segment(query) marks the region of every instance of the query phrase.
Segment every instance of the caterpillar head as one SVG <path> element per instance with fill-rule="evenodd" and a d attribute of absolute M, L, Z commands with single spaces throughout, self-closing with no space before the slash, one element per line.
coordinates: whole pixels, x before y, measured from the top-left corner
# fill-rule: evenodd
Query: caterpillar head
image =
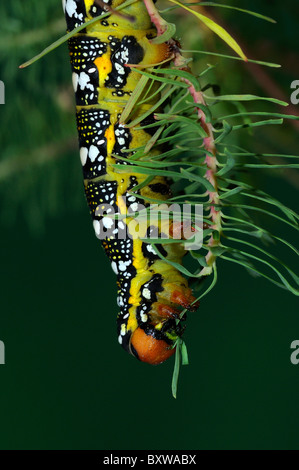
<path fill-rule="evenodd" d="M 147 308 L 147 303 L 141 303 L 138 307 L 137 315 L 132 315 L 133 321 L 128 321 L 129 314 L 120 313 L 118 317 L 118 325 L 119 341 L 125 350 L 141 361 L 154 365 L 161 364 L 173 355 L 175 351 L 175 344 L 179 337 L 181 337 L 185 328 L 182 326 L 181 321 L 186 319 L 186 314 L 181 318 L 180 311 L 175 307 L 180 306 L 193 311 L 197 308 L 198 304 L 191 305 L 195 299 L 191 294 L 191 290 L 186 289 L 184 293 L 181 289 L 172 290 L 171 297 L 171 302 L 167 303 L 159 302 L 154 302 L 146 314 L 142 313 L 142 308 Z M 127 321 L 123 321 L 126 317 Z"/>
<path fill-rule="evenodd" d="M 137 293 L 133 297 L 134 291 L 131 284 L 130 297 L 129 299 L 131 303 L 127 303 L 122 297 L 120 305 L 124 309 L 119 313 L 117 321 L 118 325 L 118 338 L 120 343 L 125 350 L 141 361 L 154 365 L 164 362 L 174 354 L 176 341 L 182 336 L 184 329 L 180 321 L 185 320 L 186 315 L 182 315 L 181 308 L 193 311 L 199 306 L 192 294 L 191 289 L 187 287 L 187 283 L 178 272 L 168 269 L 167 275 L 162 276 L 160 273 L 155 273 L 150 280 L 141 284 L 140 280 L 134 287 Z M 146 273 L 143 277 L 147 277 Z"/>
<path fill-rule="evenodd" d="M 157 365 L 165 361 L 174 354 L 175 350 L 174 343 L 182 333 L 183 329 L 180 325 L 176 325 L 175 320 L 169 320 L 164 323 L 162 327 L 148 323 L 142 326 L 139 326 L 132 334 L 130 342 L 130 352 L 142 362 L 146 362 L 153 365 Z"/>

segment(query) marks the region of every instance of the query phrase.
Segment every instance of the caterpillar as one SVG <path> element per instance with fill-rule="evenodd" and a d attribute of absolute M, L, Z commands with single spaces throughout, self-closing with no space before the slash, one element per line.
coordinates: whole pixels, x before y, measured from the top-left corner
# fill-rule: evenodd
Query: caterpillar
<path fill-rule="evenodd" d="M 125 0 L 103 0 L 103 4 L 93 0 L 64 0 L 63 4 L 68 32 L 94 18 L 99 16 L 98 20 L 71 37 L 68 42 L 76 104 L 76 116 L 85 191 L 96 235 L 100 238 L 105 251 L 117 276 L 117 302 L 120 309 L 117 318 L 118 341 L 125 350 L 140 360 L 154 365 L 162 363 L 175 352 L 175 343 L 185 330 L 179 322 L 181 307 L 194 312 L 198 306 L 186 279 L 168 260 L 181 264 L 185 251 L 181 245 L 160 243 L 158 247 L 163 259 L 153 249 L 151 244 L 130 236 L 120 237 L 121 233 L 130 233 L 131 214 L 136 212 L 142 204 L 146 207 L 143 197 L 165 201 L 171 197 L 170 185 L 164 177 L 156 176 L 147 184 L 142 186 L 146 178 L 144 174 L 117 171 L 117 164 L 122 163 L 117 157 L 133 155 L 135 149 L 147 143 L 152 135 L 151 128 L 126 127 L 120 121 L 120 117 L 133 91 L 139 83 L 141 75 L 127 64 L 147 67 L 171 59 L 171 43 L 158 44 L 151 41 L 157 34 L 143 1 L 137 0 L 122 10 L 122 15 L 115 14 L 114 8 L 122 4 Z M 157 93 L 146 105 L 138 105 L 134 111 L 134 116 L 140 116 L 160 97 Z M 104 216 L 110 211 L 123 217 L 116 220 L 111 232 L 112 220 Z M 144 237 L 149 236 L 156 227 L 148 224 L 144 229 Z M 141 122 L 147 124 L 154 121 L 151 115 Z M 101 15 L 107 14 L 108 5 L 110 14 L 101 20 Z M 134 22 L 129 22 L 126 16 L 134 17 Z M 137 185 L 139 190 L 132 192 Z"/>

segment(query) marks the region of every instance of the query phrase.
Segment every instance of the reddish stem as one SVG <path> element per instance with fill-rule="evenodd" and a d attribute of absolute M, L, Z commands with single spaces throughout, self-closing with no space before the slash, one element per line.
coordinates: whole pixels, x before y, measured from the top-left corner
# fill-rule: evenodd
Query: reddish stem
<path fill-rule="evenodd" d="M 209 216 L 212 222 L 211 227 L 219 232 L 221 229 L 221 212 L 214 207 L 220 203 L 217 185 L 216 175 L 218 162 L 216 156 L 216 150 L 212 127 L 211 123 L 207 123 L 205 113 L 200 109 L 198 109 L 198 115 L 202 129 L 206 132 L 207 136 L 203 140 L 204 147 L 207 152 L 205 159 L 205 161 L 207 168 L 205 175 L 206 179 L 210 182 L 214 189 L 214 191 L 206 191 L 209 196 L 210 210 Z M 164 33 L 166 26 L 166 22 L 158 13 L 152 0 L 143 0 L 152 22 L 156 26 L 158 36 Z M 179 51 L 176 43 L 172 38 L 168 42 L 173 48 L 174 52 L 174 64 L 180 69 L 190 71 L 186 65 L 185 60 Z M 201 92 L 196 90 L 192 84 L 188 79 L 184 78 L 182 79 L 189 85 L 188 89 L 190 94 L 195 102 L 206 106 L 204 98 Z M 200 275 L 210 274 L 215 258 L 211 250 L 209 250 L 206 259 L 209 268 L 202 268 Z M 211 247 L 219 244 L 219 240 L 214 238 L 214 235 L 212 234 L 207 245 Z"/>

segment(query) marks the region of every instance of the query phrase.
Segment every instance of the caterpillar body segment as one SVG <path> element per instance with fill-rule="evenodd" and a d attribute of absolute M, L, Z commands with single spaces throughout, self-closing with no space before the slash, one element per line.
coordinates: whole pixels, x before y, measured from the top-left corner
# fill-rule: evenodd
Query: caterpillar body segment
<path fill-rule="evenodd" d="M 132 194 L 134 187 L 145 181 L 147 175 L 120 171 L 112 165 L 127 164 L 116 156 L 127 157 L 131 154 L 122 150 L 135 149 L 147 143 L 151 136 L 150 129 L 127 128 L 120 121 L 120 117 L 141 76 L 130 64 L 149 66 L 171 58 L 171 48 L 167 43 L 153 44 L 149 41 L 157 34 L 143 3 L 139 0 L 122 10 L 122 14 L 134 16 L 135 21 L 131 23 L 125 18 L 112 13 L 106 18 L 88 26 L 69 40 L 69 46 L 73 84 L 76 97 L 77 123 L 81 159 L 86 197 L 90 210 L 96 235 L 101 239 L 105 251 L 117 276 L 118 297 L 117 302 L 120 309 L 117 319 L 118 341 L 125 349 L 142 361 L 159 365 L 175 352 L 174 344 L 184 331 L 178 320 L 181 307 L 195 311 L 197 305 L 186 280 L 177 269 L 158 256 L 151 244 L 143 242 L 141 238 L 148 238 L 153 230 L 157 230 L 160 236 L 163 228 L 161 223 L 151 226 L 147 223 L 139 226 L 140 238 L 129 236 L 137 227 L 130 214 L 138 211 L 141 205 L 148 207 L 142 196 L 165 201 L 171 196 L 169 185 L 163 177 L 154 177 L 148 185 Z M 68 32 L 92 18 L 108 12 L 94 0 L 64 0 L 64 8 Z M 166 259 L 181 264 L 185 252 L 180 244 L 159 244 L 158 249 Z M 141 116 L 160 97 L 156 95 L 152 100 L 134 109 L 134 117 Z M 114 8 L 123 3 L 123 0 L 111 0 L 103 2 Z M 110 211 L 120 216 L 116 221 L 108 217 Z M 149 116 L 146 121 L 151 122 L 154 116 Z"/>

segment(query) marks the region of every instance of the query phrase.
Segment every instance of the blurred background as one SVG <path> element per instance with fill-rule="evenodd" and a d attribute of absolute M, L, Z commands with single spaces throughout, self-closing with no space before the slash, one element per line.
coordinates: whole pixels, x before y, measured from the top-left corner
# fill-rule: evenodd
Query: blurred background
<path fill-rule="evenodd" d="M 85 199 L 77 143 L 73 95 L 67 45 L 63 45 L 27 69 L 19 70 L 19 66 L 64 33 L 64 18 L 59 0 L 16 1 L 0 3 L 1 30 L 0 37 L 0 78 L 5 84 L 5 105 L 0 105 L 1 125 L 0 130 L 1 152 L 0 170 L 1 282 L 0 338 L 6 345 L 6 365 L 0 365 L 0 449 L 184 449 L 298 449 L 298 407 L 299 367 L 290 362 L 290 343 L 299 337 L 298 303 L 295 297 L 262 279 L 252 277 L 240 267 L 219 262 L 219 280 L 215 289 L 204 298 L 197 313 L 189 315 L 185 337 L 188 347 L 190 366 L 182 367 L 177 400 L 171 397 L 172 360 L 156 368 L 140 363 L 125 353 L 117 343 L 115 325 L 117 310 L 115 277 L 94 233 Z M 250 58 L 282 64 L 282 68 L 269 68 L 207 56 L 195 56 L 195 71 L 203 70 L 209 64 L 217 65 L 203 83 L 219 84 L 221 93 L 249 93 L 275 97 L 290 102 L 291 82 L 299 79 L 298 34 L 299 6 L 297 0 L 232 0 L 219 2 L 257 11 L 278 20 L 276 25 L 229 9 L 201 7 L 201 12 L 207 13 L 228 30 L 241 45 Z M 236 144 L 255 152 L 298 154 L 298 121 L 287 121 L 281 126 L 269 126 L 249 132 L 244 130 L 234 137 Z M 179 11 L 166 16 L 177 24 L 178 37 L 184 49 L 197 49 L 232 54 L 230 49 L 192 17 Z M 251 181 L 296 211 L 299 182 L 297 170 L 258 170 L 250 174 Z M 274 220 L 271 230 L 277 235 L 295 241 L 291 228 Z M 299 105 L 286 108 L 270 105 L 273 111 L 299 115 Z M 230 103 L 226 108 L 222 103 L 220 113 L 230 114 Z M 293 264 L 293 255 L 285 254 L 285 262 Z M 261 109 L 270 109 L 266 102 Z"/>

